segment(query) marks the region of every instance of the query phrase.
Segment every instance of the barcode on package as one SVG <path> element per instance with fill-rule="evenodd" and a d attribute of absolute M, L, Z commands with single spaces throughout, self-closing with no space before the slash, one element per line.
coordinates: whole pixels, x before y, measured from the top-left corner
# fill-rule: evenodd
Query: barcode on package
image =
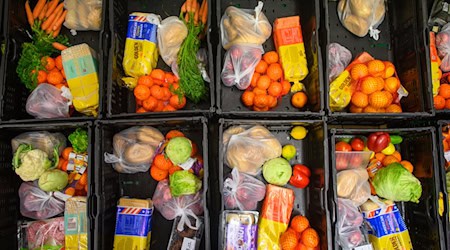
<path fill-rule="evenodd" d="M 195 250 L 196 241 L 194 239 L 188 238 L 184 238 L 183 241 L 182 245 L 181 250 Z"/>

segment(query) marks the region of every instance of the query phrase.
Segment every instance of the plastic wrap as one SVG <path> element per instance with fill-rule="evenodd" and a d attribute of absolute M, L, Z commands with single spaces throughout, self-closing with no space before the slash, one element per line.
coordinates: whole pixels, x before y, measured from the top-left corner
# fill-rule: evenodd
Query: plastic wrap
<path fill-rule="evenodd" d="M 69 29 L 77 30 L 82 31 L 89 30 L 98 31 L 101 29 L 102 19 L 102 0 L 64 0 L 64 6 L 67 11 L 65 19 L 64 26 Z"/>
<path fill-rule="evenodd" d="M 158 38 L 158 47 L 161 57 L 168 66 L 173 66 L 171 65 L 177 63 L 178 56 L 178 52 L 182 44 L 188 33 L 188 30 L 185 23 L 175 16 L 171 16 L 161 21 L 160 25 L 158 25 L 157 40 Z"/>
<path fill-rule="evenodd" d="M 443 72 L 449 72 L 450 70 L 450 24 L 446 24 L 442 29 L 436 36 L 436 47 L 438 51 L 438 54 L 441 59 L 441 63 L 440 68 Z"/>
<path fill-rule="evenodd" d="M 254 211 L 224 211 L 222 214 L 222 225 L 221 229 L 223 233 L 222 242 L 222 249 L 231 250 L 238 250 L 242 249 L 251 250 L 257 250 L 257 239 L 258 221 L 258 217 L 259 213 Z"/>
<path fill-rule="evenodd" d="M 135 126 L 120 132 L 114 135 L 113 140 L 114 154 L 106 153 L 104 155 L 106 163 L 112 163 L 115 170 L 121 173 L 135 173 L 148 171 L 152 162 L 157 149 L 162 141 L 164 140 L 164 137 L 160 131 L 152 127 L 146 126 Z"/>
<path fill-rule="evenodd" d="M 53 219 L 47 220 L 28 222 L 21 225 L 20 226 L 21 239 L 26 239 L 26 241 L 22 240 L 19 244 L 20 249 L 41 250 L 41 249 L 58 250 L 65 249 L 64 224 L 64 217 L 58 217 Z"/>
<path fill-rule="evenodd" d="M 49 159 L 53 159 L 53 151 L 56 147 L 60 156 L 65 147 L 66 149 L 66 138 L 63 134 L 59 133 L 50 133 L 46 131 L 37 131 L 35 132 L 26 132 L 19 135 L 12 139 L 11 143 L 12 147 L 13 153 L 15 153 L 18 147 L 22 144 L 26 144 L 30 145 L 34 149 L 39 149 L 43 151 L 48 155 Z"/>
<path fill-rule="evenodd" d="M 351 200 L 343 199 L 338 198 L 338 204 L 337 223 L 336 227 L 337 227 L 339 237 L 338 238 L 339 245 L 344 249 L 352 249 L 362 244 L 365 240 L 360 228 L 363 222 L 363 217 L 356 206 L 355 206 Z"/>
<path fill-rule="evenodd" d="M 227 209 L 239 208 L 241 210 L 256 210 L 258 202 L 264 199 L 265 193 L 265 184 L 259 180 L 249 175 L 241 173 L 235 168 L 231 171 L 231 176 L 224 181 L 223 193 L 224 199 L 224 204 Z"/>
<path fill-rule="evenodd" d="M 277 138 L 268 130 L 264 127 L 258 125 L 246 130 L 244 127 L 231 127 L 224 132 L 223 138 L 225 161 L 226 165 L 232 168 L 236 168 L 241 172 L 253 175 L 258 174 L 261 170 L 262 165 L 268 160 L 281 156 L 282 147 Z"/>
<path fill-rule="evenodd" d="M 65 204 L 64 198 L 65 200 L 69 197 L 59 192 L 46 192 L 41 190 L 35 183 L 31 182 L 23 182 L 20 187 L 18 192 L 20 199 L 20 211 L 23 216 L 34 219 L 41 220 L 50 218 L 63 212 L 64 212 Z"/>
<path fill-rule="evenodd" d="M 331 82 L 342 73 L 351 61 L 352 59 L 352 55 L 350 51 L 345 47 L 337 43 L 331 43 L 328 48 L 328 61 L 329 77 L 329 81 Z"/>
<path fill-rule="evenodd" d="M 62 91 L 52 85 L 45 83 L 38 85 L 29 96 L 26 103 L 26 109 L 27 113 L 39 119 L 46 118 L 62 118 L 69 117 L 69 106 L 71 105 L 71 101 L 62 95 Z"/>
<path fill-rule="evenodd" d="M 200 247 L 202 237 L 204 229 L 204 221 L 202 217 L 200 217 L 200 227 L 195 230 L 190 228 L 185 225 L 183 230 L 179 231 L 177 228 L 178 223 L 181 221 L 181 217 L 177 217 L 173 224 L 172 231 L 169 242 L 167 250 L 182 250 L 187 249 L 182 246 L 189 245 L 188 249 L 193 250 L 198 250 Z M 190 217 L 191 223 L 195 223 L 193 218 Z"/>
<path fill-rule="evenodd" d="M 355 206 L 363 205 L 362 204 L 367 201 L 370 196 L 370 185 L 368 181 L 369 177 L 366 168 L 358 168 L 354 169 L 340 171 L 337 175 L 337 193 L 338 197 L 347 199 L 351 200 Z"/>

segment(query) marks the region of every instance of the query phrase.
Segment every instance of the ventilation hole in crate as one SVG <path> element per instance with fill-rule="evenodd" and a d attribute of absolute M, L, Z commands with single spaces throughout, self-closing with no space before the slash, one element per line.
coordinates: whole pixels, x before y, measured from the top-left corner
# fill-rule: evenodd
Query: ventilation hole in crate
<path fill-rule="evenodd" d="M 238 106 L 237 109 L 239 111 L 241 111 L 242 107 L 241 109 L 241 106 Z"/>
<path fill-rule="evenodd" d="M 337 36 L 335 37 L 339 39 L 339 35 L 335 35 Z"/>
<path fill-rule="evenodd" d="M 272 12 L 275 13 L 275 9 L 272 9 Z"/>
<path fill-rule="evenodd" d="M 289 111 L 290 109 L 289 105 L 288 107 L 287 105 L 285 108 L 286 111 Z"/>

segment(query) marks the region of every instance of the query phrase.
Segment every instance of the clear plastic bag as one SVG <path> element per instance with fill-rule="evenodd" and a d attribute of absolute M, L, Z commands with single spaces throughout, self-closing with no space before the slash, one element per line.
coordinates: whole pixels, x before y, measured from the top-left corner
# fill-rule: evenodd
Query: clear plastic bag
<path fill-rule="evenodd" d="M 271 35 L 272 31 L 272 27 L 266 16 L 262 11 L 263 6 L 263 2 L 259 1 L 257 6 L 253 9 L 240 9 L 233 6 L 228 7 L 221 19 L 220 27 L 221 33 L 221 43 L 225 50 L 229 49 L 235 44 L 262 45 Z"/>
<path fill-rule="evenodd" d="M 352 169 L 340 171 L 337 175 L 337 194 L 339 198 L 343 198 L 351 200 L 355 206 L 360 206 L 369 199 L 370 195 L 370 185 L 368 181 L 369 177 L 366 168 L 355 168 L 357 169 Z"/>
<path fill-rule="evenodd" d="M 174 16 L 170 16 L 163 20 L 161 22 L 158 26 L 158 30 L 157 35 L 159 52 L 162 58 L 167 65 L 170 66 L 175 63 L 176 64 L 178 56 L 177 55 L 182 43 L 188 34 L 188 30 L 185 24 L 178 17 Z"/>
<path fill-rule="evenodd" d="M 27 113 L 35 117 L 40 119 L 45 118 L 62 118 L 69 117 L 69 107 L 72 103 L 71 99 L 66 98 L 64 93 L 71 92 L 68 88 L 64 87 L 60 90 L 54 86 L 46 83 L 38 85 L 29 96 L 26 103 L 26 109 Z"/>
<path fill-rule="evenodd" d="M 256 210 L 258 202 L 265 198 L 265 184 L 259 180 L 249 175 L 241 173 L 235 167 L 231 173 L 230 177 L 225 179 L 224 184 L 223 190 L 224 202 L 226 209 L 231 209 L 238 208 L 243 211 L 248 210 Z"/>
<path fill-rule="evenodd" d="M 262 45 L 236 45 L 232 47 L 226 52 L 225 56 L 224 65 L 221 74 L 221 78 L 224 85 L 230 87 L 235 85 L 239 89 L 244 90 L 250 86 L 251 80 L 255 69 L 257 65 L 260 61 L 262 56 L 263 50 Z"/>
<path fill-rule="evenodd" d="M 170 190 L 168 180 L 166 179 L 159 182 L 157 186 L 154 194 L 152 199 L 155 207 L 162 215 L 165 219 L 169 220 L 173 220 L 179 216 L 181 217 L 177 225 L 177 231 L 183 231 L 185 225 L 190 228 L 194 230 L 198 230 L 201 225 L 201 219 L 197 216 L 203 215 L 203 200 L 201 190 L 193 195 L 188 195 L 177 197 L 173 197 Z M 193 223 L 191 219 L 196 220 Z"/>
<path fill-rule="evenodd" d="M 131 174 L 141 172 L 147 172 L 149 169 L 157 149 L 163 141 L 164 137 L 160 131 L 152 127 L 146 126 L 135 126 L 115 134 L 113 138 L 114 154 L 106 153 L 104 155 L 106 163 L 112 163 L 114 169 L 118 172 Z"/>
<path fill-rule="evenodd" d="M 82 31 L 86 30 L 90 30 L 97 31 L 101 29 L 102 19 L 102 0 L 64 0 L 64 8 L 68 11 L 65 19 L 64 26 L 69 29 Z"/>
<path fill-rule="evenodd" d="M 19 188 L 20 206 L 20 211 L 23 216 L 34 219 L 40 220 L 47 219 L 64 212 L 65 204 L 65 199 L 69 197 L 59 192 L 46 192 L 42 190 L 33 182 L 23 182 Z"/>
<path fill-rule="evenodd" d="M 59 217 L 48 220 L 38 221 L 26 222 L 20 225 L 19 245 L 19 249 L 28 249 L 32 250 L 45 249 L 50 249 L 54 250 L 59 249 L 64 249 L 65 244 L 64 223 L 64 217 Z"/>
<path fill-rule="evenodd" d="M 328 59 L 329 77 L 329 81 L 330 83 L 340 75 L 345 69 L 348 66 L 352 59 L 352 55 L 350 51 L 345 47 L 337 43 L 331 43 L 328 48 Z"/>
<path fill-rule="evenodd" d="M 50 133 L 46 131 L 38 131 L 34 132 L 29 132 L 23 133 L 17 136 L 11 140 L 11 144 L 12 148 L 14 154 L 19 146 L 22 144 L 26 144 L 30 145 L 34 149 L 39 149 L 47 153 L 50 160 L 53 159 L 53 154 L 54 156 L 53 150 L 57 147 L 60 156 L 66 145 L 66 138 L 63 134 L 59 133 Z"/>
<path fill-rule="evenodd" d="M 361 213 L 351 200 L 344 199 L 338 198 L 338 207 L 337 220 L 338 238 L 339 245 L 344 249 L 352 249 L 360 245 L 366 241 L 360 229 L 362 225 L 363 221 L 363 217 Z"/>
<path fill-rule="evenodd" d="M 237 168 L 240 172 L 255 175 L 259 173 L 262 166 L 266 161 L 280 156 L 281 154 L 282 148 L 280 143 L 271 132 L 262 126 L 256 125 L 247 130 L 242 127 L 231 127 L 224 132 L 223 139 L 225 160 L 225 164 L 232 168 Z"/>
<path fill-rule="evenodd" d="M 441 31 L 436 35 L 436 47 L 438 51 L 438 56 L 442 59 L 441 63 L 440 68 L 443 72 L 449 72 L 450 70 L 450 23 L 449 23 L 444 26 L 443 27 Z"/>
<path fill-rule="evenodd" d="M 338 4 L 337 10 L 339 18 L 342 23 L 346 29 L 357 36 L 362 37 L 366 36 L 368 33 L 373 39 L 378 40 L 380 31 L 376 28 L 383 22 L 385 14 L 385 4 L 384 0 L 340 0 Z"/>

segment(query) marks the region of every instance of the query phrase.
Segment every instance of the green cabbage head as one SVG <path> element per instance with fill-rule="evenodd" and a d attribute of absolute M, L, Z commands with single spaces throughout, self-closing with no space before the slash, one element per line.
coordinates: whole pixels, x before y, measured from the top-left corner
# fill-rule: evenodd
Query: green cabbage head
<path fill-rule="evenodd" d="M 45 172 L 40 176 L 39 181 L 39 187 L 44 191 L 50 192 L 53 191 L 57 191 L 61 190 L 67 186 L 68 182 L 68 175 L 66 172 L 56 169 L 52 169 L 54 170 L 49 170 Z"/>

